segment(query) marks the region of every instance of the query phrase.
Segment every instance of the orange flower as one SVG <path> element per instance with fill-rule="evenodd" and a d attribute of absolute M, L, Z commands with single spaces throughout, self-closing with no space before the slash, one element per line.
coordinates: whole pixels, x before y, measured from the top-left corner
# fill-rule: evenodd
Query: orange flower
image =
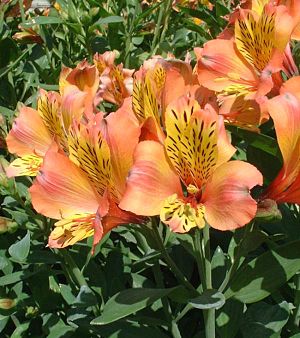
<path fill-rule="evenodd" d="M 137 143 L 140 131 L 134 116 L 130 114 L 130 103 L 126 102 L 124 106 L 103 120 L 102 114 L 98 115 L 87 125 L 80 123 L 74 123 L 68 136 L 69 152 L 69 158 L 59 153 L 50 151 L 46 154 L 41 171 L 30 190 L 33 206 L 41 214 L 58 220 L 53 231 L 51 232 L 48 243 L 50 247 L 61 248 L 75 243 L 87 237 L 94 235 L 94 246 L 98 243 L 103 235 L 119 224 L 134 222 L 141 222 L 141 218 L 119 209 L 118 204 L 124 192 L 126 179 L 129 169 L 132 164 L 132 154 Z"/>
<path fill-rule="evenodd" d="M 299 88 L 300 82 L 300 77 L 295 77 L 285 83 L 280 95 L 268 101 L 270 115 L 273 119 L 278 142 L 283 158 L 283 166 L 274 181 L 270 184 L 263 197 L 275 200 L 279 203 L 300 203 L 300 94 Z M 296 87 L 296 91 L 292 90 Z"/>
<path fill-rule="evenodd" d="M 53 143 L 63 150 L 67 150 L 67 136 L 70 124 L 73 118 L 80 119 L 83 111 L 83 96 L 76 92 L 71 92 L 62 98 L 57 92 L 48 92 L 40 90 L 37 107 L 37 110 L 24 106 L 20 107 L 20 113 L 13 123 L 13 125 L 6 139 L 8 150 L 12 153 L 16 154 L 21 157 L 13 161 L 7 169 L 7 174 L 9 177 L 26 175 L 35 176 L 40 168 L 44 156 Z"/>
<path fill-rule="evenodd" d="M 100 90 L 98 94 L 101 98 L 105 100 L 115 104 L 121 106 L 125 98 L 130 96 L 132 92 L 133 80 L 132 75 L 134 71 L 129 69 L 123 68 L 122 64 L 115 65 L 116 52 L 108 52 L 101 54 L 96 53 L 94 56 L 94 63 L 98 70 L 100 77 Z"/>
<path fill-rule="evenodd" d="M 254 128 L 266 120 L 268 116 L 260 112 L 258 104 L 263 96 L 269 93 L 278 83 L 277 75 L 280 70 L 284 70 L 283 62 L 285 49 L 288 43 L 292 29 L 291 17 L 285 7 L 266 5 L 260 15 L 253 10 L 240 10 L 235 22 L 235 29 L 234 40 L 228 40 L 218 39 L 207 42 L 202 49 L 195 49 L 198 61 L 197 68 L 199 83 L 208 88 L 217 92 L 221 107 L 220 113 L 230 122 L 250 127 L 254 124 Z"/>
<path fill-rule="evenodd" d="M 249 189 L 258 184 L 262 185 L 262 177 L 255 167 L 247 163 L 239 161 L 229 161 L 235 150 L 228 142 L 224 127 L 223 121 L 209 105 L 202 110 L 195 99 L 184 96 L 169 105 L 166 111 L 166 130 L 167 134 L 164 145 L 154 141 L 143 141 L 138 145 L 135 153 L 134 164 L 127 181 L 127 189 L 119 207 L 140 215 L 150 216 L 159 215 L 162 222 L 169 225 L 174 232 L 186 232 L 195 227 L 203 228 L 206 220 L 213 228 L 223 230 L 234 229 L 242 226 L 249 222 L 256 214 L 256 203 L 249 194 Z"/>

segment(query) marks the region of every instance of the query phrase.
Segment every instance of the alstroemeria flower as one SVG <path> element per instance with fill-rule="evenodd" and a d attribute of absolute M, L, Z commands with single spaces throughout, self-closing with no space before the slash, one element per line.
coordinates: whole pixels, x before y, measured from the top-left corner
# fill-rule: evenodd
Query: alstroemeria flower
<path fill-rule="evenodd" d="M 58 119 L 57 113 L 60 102 L 60 97 L 57 93 L 51 92 L 47 93 L 41 90 L 37 110 L 25 106 L 21 106 L 19 115 L 13 122 L 12 128 L 7 136 L 6 141 L 8 149 L 11 153 L 17 154 L 20 158 L 14 160 L 6 170 L 9 177 L 26 175 L 35 176 L 41 166 L 44 155 L 50 147 L 56 137 L 59 137 L 60 131 L 60 126 L 56 119 Z"/>
<path fill-rule="evenodd" d="M 251 197 L 249 191 L 253 186 L 262 184 L 262 176 L 254 166 L 241 161 L 229 161 L 235 150 L 228 141 L 224 127 L 223 120 L 208 104 L 203 110 L 194 99 L 184 96 L 175 101 L 168 106 L 166 112 L 166 130 L 167 134 L 164 144 L 153 141 L 142 141 L 137 147 L 135 154 L 133 167 L 130 172 L 127 182 L 127 189 L 119 207 L 140 215 L 150 216 L 159 215 L 162 222 L 169 225 L 174 232 L 186 232 L 195 227 L 203 228 L 206 222 L 214 228 L 222 230 L 234 229 L 242 226 L 249 222 L 256 214 L 256 203 Z"/>
<path fill-rule="evenodd" d="M 240 9 L 239 14 L 235 22 L 235 27 L 234 40 L 228 40 L 218 39 L 210 41 L 205 44 L 203 49 L 195 49 L 198 61 L 197 70 L 199 83 L 208 88 L 217 92 L 221 107 L 221 114 L 231 122 L 242 125 L 250 125 L 255 121 L 254 127 L 259 125 L 266 120 L 266 116 L 260 112 L 255 101 L 259 103 L 261 98 L 273 90 L 278 81 L 274 81 L 273 76 L 281 70 L 284 70 L 283 64 L 284 52 L 290 38 L 292 29 L 291 18 L 287 9 L 283 6 L 277 6 L 267 5 L 260 15 L 255 11 Z M 239 110 L 236 109 L 236 105 L 240 107 L 244 106 L 247 111 L 250 104 L 253 107 L 252 112 L 254 116 L 249 120 L 247 117 L 239 115 Z M 249 101 L 244 104 L 241 101 Z"/>
<path fill-rule="evenodd" d="M 283 158 L 283 166 L 277 176 L 267 189 L 263 197 L 275 200 L 278 203 L 300 203 L 300 100 L 299 102 L 300 96 L 297 98 L 288 88 L 292 89 L 296 78 L 298 81 L 298 95 L 300 82 L 298 77 L 287 81 L 285 88 L 282 89 L 282 94 L 268 101 L 269 111 L 274 123 L 277 138 Z M 287 83 L 293 79 L 292 83 Z"/>
<path fill-rule="evenodd" d="M 123 64 L 115 64 L 116 53 L 112 51 L 108 51 L 103 54 L 96 53 L 94 56 L 94 63 L 98 70 L 100 77 L 100 89 L 97 95 L 102 99 L 115 104 L 121 106 L 125 98 L 129 97 L 132 93 L 133 85 L 133 76 L 134 70 L 123 68 Z"/>
<path fill-rule="evenodd" d="M 35 176 L 40 168 L 44 157 L 50 146 L 54 143 L 63 150 L 67 150 L 67 136 L 70 124 L 73 118 L 80 119 L 83 112 L 83 97 L 77 93 L 61 98 L 58 92 L 47 92 L 41 89 L 40 91 L 36 110 L 25 106 L 21 106 L 19 115 L 15 120 L 9 133 L 6 139 L 8 150 L 12 153 L 17 154 L 20 158 L 13 161 L 7 169 L 7 174 L 9 177 L 26 175 L 31 176 Z"/>
<path fill-rule="evenodd" d="M 132 163 L 133 152 L 138 140 L 140 129 L 134 117 L 128 113 L 128 104 L 126 104 L 116 112 L 103 119 L 101 115 L 96 116 L 94 122 L 87 125 L 80 123 L 75 123 L 71 129 L 68 138 L 70 156 L 68 157 L 59 153 L 50 151 L 46 154 L 41 171 L 30 190 L 33 206 L 41 214 L 58 220 L 53 231 L 51 232 L 48 243 L 50 247 L 61 248 L 71 245 L 87 237 L 94 235 L 94 246 L 98 243 L 102 236 L 117 225 L 132 222 L 142 222 L 141 218 L 119 209 L 118 204 L 124 192 L 127 174 Z"/>

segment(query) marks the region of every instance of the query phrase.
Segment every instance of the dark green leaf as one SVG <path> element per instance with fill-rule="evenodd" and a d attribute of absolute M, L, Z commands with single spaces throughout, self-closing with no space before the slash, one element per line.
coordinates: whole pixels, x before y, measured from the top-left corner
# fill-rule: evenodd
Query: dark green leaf
<path fill-rule="evenodd" d="M 226 298 L 234 297 L 239 300 L 245 303 L 252 303 L 263 299 L 276 290 L 293 276 L 300 268 L 300 255 L 299 257 L 300 240 L 291 242 L 264 253 L 251 261 L 240 269 L 233 278 L 228 289 L 225 293 Z"/>
<path fill-rule="evenodd" d="M 94 319 L 90 324 L 97 325 L 104 325 L 125 317 L 149 306 L 153 303 L 159 299 L 168 295 L 178 288 L 162 289 L 158 289 L 136 288 L 122 291 L 118 293 L 108 300 L 108 302 L 104 305 L 103 312 L 101 316 Z"/>
<path fill-rule="evenodd" d="M 21 240 L 11 245 L 8 250 L 10 252 L 9 253 L 13 259 L 19 262 L 24 262 L 26 259 L 29 253 L 30 247 L 30 235 L 29 231 L 28 231 L 25 237 Z"/>

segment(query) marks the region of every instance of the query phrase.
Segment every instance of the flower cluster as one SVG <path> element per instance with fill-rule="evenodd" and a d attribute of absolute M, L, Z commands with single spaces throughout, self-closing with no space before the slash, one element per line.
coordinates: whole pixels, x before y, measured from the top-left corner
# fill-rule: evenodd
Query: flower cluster
<path fill-rule="evenodd" d="M 39 213 L 56 220 L 47 245 L 54 248 L 65 247 L 93 235 L 95 246 L 110 229 L 122 224 L 146 222 L 147 217 L 156 216 L 174 232 L 184 233 L 194 228 L 202 228 L 207 224 L 218 230 L 231 230 L 244 226 L 256 216 L 257 202 L 249 192 L 256 185 L 263 185 L 263 176 L 252 164 L 238 160 L 231 160 L 236 151 L 225 128 L 227 123 L 258 132 L 260 125 L 272 118 L 284 165 L 275 180 L 263 190 L 259 200 L 272 199 L 279 203 L 300 203 L 300 77 L 291 53 L 290 40 L 299 38 L 300 5 L 298 1 L 246 1 L 230 16 L 228 25 L 218 38 L 195 50 L 197 61 L 194 67 L 187 61 L 156 56 L 148 60 L 135 72 L 115 63 L 115 52 L 94 55 L 93 66 L 84 60 L 73 69 L 62 68 L 59 84 L 59 93 L 40 90 L 36 110 L 22 105 L 6 140 L 9 151 L 19 156 L 6 170 L 8 176 L 36 175 L 30 190 L 34 209 Z M 117 110 L 108 114 L 99 110 L 99 104 L 104 101 L 114 104 Z"/>

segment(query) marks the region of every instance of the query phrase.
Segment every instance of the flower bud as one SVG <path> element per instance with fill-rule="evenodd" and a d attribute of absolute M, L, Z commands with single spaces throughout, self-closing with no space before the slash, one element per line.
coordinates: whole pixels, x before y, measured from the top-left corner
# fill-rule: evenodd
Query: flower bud
<path fill-rule="evenodd" d="M 16 300 L 8 298 L 0 298 L 0 309 L 5 310 L 9 310 L 16 306 L 17 303 Z"/>
<path fill-rule="evenodd" d="M 15 232 L 17 230 L 18 226 L 19 225 L 15 222 L 9 219 L 4 217 L 0 217 L 0 234 L 7 233 L 5 232 L 11 233 Z"/>
<path fill-rule="evenodd" d="M 259 201 L 256 215 L 256 219 L 260 221 L 267 222 L 273 222 L 278 221 L 282 219 L 282 215 L 275 201 L 270 199 L 264 199 L 266 200 Z"/>

